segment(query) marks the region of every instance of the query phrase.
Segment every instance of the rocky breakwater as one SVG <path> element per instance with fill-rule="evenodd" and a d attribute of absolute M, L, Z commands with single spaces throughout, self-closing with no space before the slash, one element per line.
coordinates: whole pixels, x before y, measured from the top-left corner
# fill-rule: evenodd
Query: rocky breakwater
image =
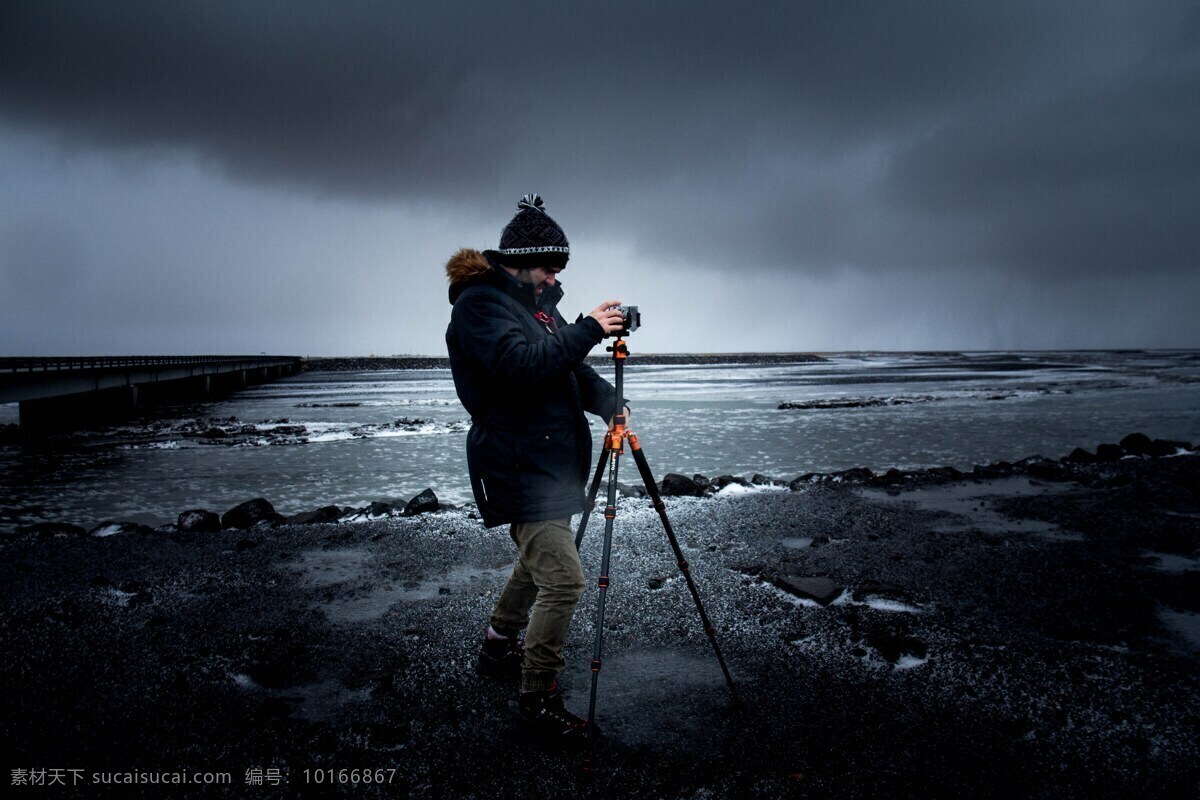
<path fill-rule="evenodd" d="M 133 522 L 107 520 L 89 529 L 69 522 L 44 522 L 18 528 L 14 536 L 56 537 L 73 536 L 110 536 L 118 534 L 140 534 L 144 535 L 214 533 L 226 530 L 241 530 L 266 528 L 287 525 L 308 525 L 322 523 L 348 523 L 378 520 L 394 517 L 409 517 L 458 509 L 455 505 L 440 502 L 432 488 L 427 488 L 406 502 L 375 502 L 363 507 L 329 505 L 286 516 L 278 513 L 266 498 L 255 498 L 239 504 L 221 514 L 205 509 L 189 509 L 179 513 L 176 522 L 153 527 Z"/>

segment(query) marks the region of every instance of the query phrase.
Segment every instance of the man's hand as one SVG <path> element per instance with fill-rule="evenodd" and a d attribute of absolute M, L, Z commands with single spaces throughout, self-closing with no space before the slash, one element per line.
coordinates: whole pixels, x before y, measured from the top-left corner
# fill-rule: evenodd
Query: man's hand
<path fill-rule="evenodd" d="M 623 314 L 615 308 L 621 305 L 621 300 L 608 300 L 588 314 L 601 325 L 606 336 L 621 330 L 623 326 Z"/>
<path fill-rule="evenodd" d="M 627 428 L 629 424 L 630 414 L 630 410 L 626 405 L 623 409 L 623 413 L 625 417 L 625 422 Z M 610 418 L 608 428 L 610 431 L 613 430 L 615 417 L 611 419 Z"/>

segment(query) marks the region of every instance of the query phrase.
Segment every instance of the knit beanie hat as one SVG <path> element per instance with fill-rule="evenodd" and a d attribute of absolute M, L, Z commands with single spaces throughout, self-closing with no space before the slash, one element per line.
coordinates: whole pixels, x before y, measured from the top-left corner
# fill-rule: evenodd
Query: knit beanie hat
<path fill-rule="evenodd" d="M 504 265 L 518 269 L 543 267 L 562 270 L 569 257 L 569 243 L 562 229 L 545 211 L 543 202 L 539 194 L 525 194 L 518 204 L 516 214 L 502 232 L 499 249 L 495 251 Z"/>

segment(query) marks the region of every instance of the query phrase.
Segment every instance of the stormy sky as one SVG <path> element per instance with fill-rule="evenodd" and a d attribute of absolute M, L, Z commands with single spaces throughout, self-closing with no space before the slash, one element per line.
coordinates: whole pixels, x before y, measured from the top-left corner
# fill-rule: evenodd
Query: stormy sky
<path fill-rule="evenodd" d="M 1200 4 L 1185 2 L 853 2 L 351 2 L 70 2 L 7 0 L 0 7 L 0 355 L 137 353 L 442 354 L 448 311 L 443 264 L 459 247 L 494 247 L 521 194 L 536 190 L 572 241 L 562 309 L 570 319 L 610 297 L 641 306 L 645 325 L 630 345 L 645 352 L 1161 347 L 1200 347 Z"/>

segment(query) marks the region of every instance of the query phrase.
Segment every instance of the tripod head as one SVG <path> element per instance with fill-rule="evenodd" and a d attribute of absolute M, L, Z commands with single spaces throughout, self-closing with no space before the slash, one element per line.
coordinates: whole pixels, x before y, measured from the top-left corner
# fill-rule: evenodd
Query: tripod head
<path fill-rule="evenodd" d="M 615 361 L 622 361 L 628 357 L 628 348 L 623 338 L 619 335 L 614 344 L 606 347 L 606 351 L 613 353 L 613 357 Z"/>

